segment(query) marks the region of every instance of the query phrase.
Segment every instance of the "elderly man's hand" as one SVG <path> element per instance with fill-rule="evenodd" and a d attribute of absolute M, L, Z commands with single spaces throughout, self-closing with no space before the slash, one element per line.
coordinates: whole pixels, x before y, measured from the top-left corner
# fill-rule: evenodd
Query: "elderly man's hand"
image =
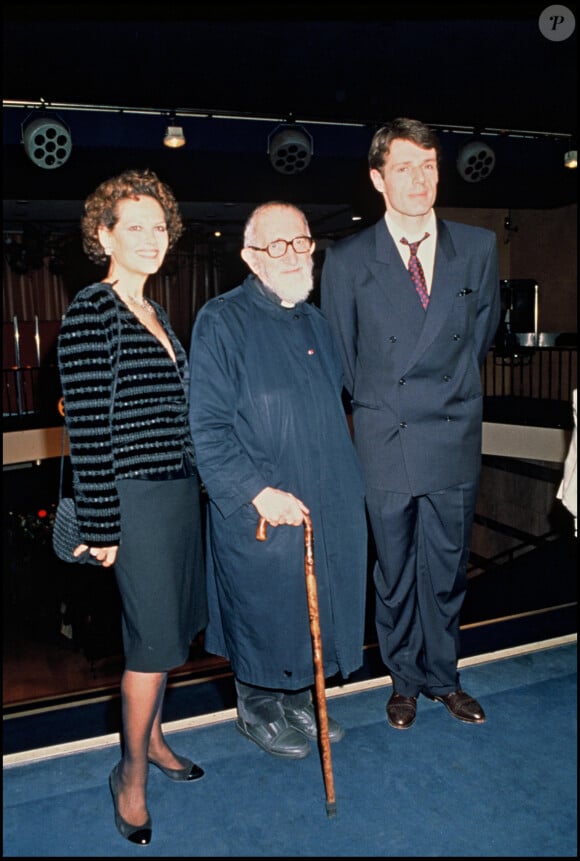
<path fill-rule="evenodd" d="M 260 516 L 266 520 L 270 526 L 286 525 L 299 526 L 304 522 L 304 515 L 310 513 L 308 509 L 303 502 L 292 494 L 272 487 L 265 487 L 252 501 Z"/>

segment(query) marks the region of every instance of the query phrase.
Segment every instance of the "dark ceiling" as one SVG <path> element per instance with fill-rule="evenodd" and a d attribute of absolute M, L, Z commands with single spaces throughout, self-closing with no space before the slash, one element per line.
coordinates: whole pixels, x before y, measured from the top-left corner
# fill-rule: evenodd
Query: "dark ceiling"
<path fill-rule="evenodd" d="M 8 4 L 4 10 L 3 80 L 4 172 L 4 225 L 15 228 L 33 220 L 78 223 L 81 202 L 100 181 L 127 167 L 151 167 L 172 186 L 189 221 L 238 229 L 253 204 L 272 198 L 292 200 L 308 210 L 316 232 L 337 235 L 349 229 L 353 211 L 369 222 L 382 211 L 381 200 L 368 181 L 366 156 L 372 133 L 380 123 L 396 116 L 414 116 L 440 129 L 444 154 L 438 202 L 440 206 L 518 208 L 550 208 L 576 202 L 576 175 L 563 167 L 563 152 L 576 147 L 577 33 L 560 40 L 546 37 L 538 24 L 547 4 L 433 4 L 355 4 L 333 7 L 333 16 L 313 5 L 255 6 L 156 4 L 152 5 Z M 22 126 L 37 114 L 39 102 L 69 126 L 73 145 L 71 156 L 58 170 L 41 169 L 27 157 L 22 142 Z M 298 123 L 313 136 L 313 156 L 301 173 L 283 176 L 272 167 L 267 152 L 268 135 L 285 123 Z M 497 159 L 490 177 L 478 183 L 465 182 L 456 168 L 458 150 L 474 135 L 490 144 Z M 161 145 L 161 137 L 173 111 L 184 129 L 188 145 L 172 152 Z M 112 110 L 71 110 L 63 105 L 107 107 Z M 576 3 L 565 7 L 577 20 Z"/>

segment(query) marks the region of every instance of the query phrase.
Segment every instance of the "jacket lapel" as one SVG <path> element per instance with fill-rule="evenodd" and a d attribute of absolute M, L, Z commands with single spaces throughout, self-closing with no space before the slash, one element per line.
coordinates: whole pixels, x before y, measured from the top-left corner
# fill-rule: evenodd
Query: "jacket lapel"
<path fill-rule="evenodd" d="M 457 291 L 461 282 L 461 258 L 457 253 L 448 229 L 441 219 L 437 218 L 437 243 L 430 301 L 427 312 L 422 311 L 414 287 L 384 220 L 381 218 L 375 226 L 370 255 L 369 266 L 377 284 L 381 302 L 385 308 L 391 307 L 415 339 L 415 344 L 406 363 L 406 370 L 413 365 L 434 340 L 447 320 Z"/>
<path fill-rule="evenodd" d="M 449 316 L 457 289 L 460 261 L 447 228 L 441 220 L 437 218 L 437 241 L 433 279 L 428 309 L 425 315 L 425 320 L 418 339 L 407 364 L 407 369 L 415 363 L 420 355 L 428 348 L 439 333 Z"/>
<path fill-rule="evenodd" d="M 393 307 L 396 314 L 404 317 L 406 325 L 414 325 L 418 332 L 424 321 L 425 316 L 418 302 L 414 287 L 384 220 L 383 218 L 375 225 L 374 244 L 374 252 L 369 265 L 385 303 Z"/>

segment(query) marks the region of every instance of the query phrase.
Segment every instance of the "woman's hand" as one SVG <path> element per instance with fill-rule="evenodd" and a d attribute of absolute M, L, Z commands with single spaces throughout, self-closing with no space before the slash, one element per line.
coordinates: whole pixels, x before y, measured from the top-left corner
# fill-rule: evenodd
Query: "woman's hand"
<path fill-rule="evenodd" d="M 89 545 L 79 544 L 73 552 L 73 557 L 78 558 L 87 551 L 93 557 L 104 567 L 111 567 L 115 562 L 118 550 L 118 545 L 107 547 L 90 547 Z"/>

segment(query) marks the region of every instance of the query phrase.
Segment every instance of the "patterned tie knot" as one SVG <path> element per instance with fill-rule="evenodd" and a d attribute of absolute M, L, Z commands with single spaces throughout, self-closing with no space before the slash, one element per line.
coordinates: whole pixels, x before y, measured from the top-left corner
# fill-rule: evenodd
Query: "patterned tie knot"
<path fill-rule="evenodd" d="M 420 244 L 431 235 L 427 231 L 424 236 L 419 240 L 414 242 L 410 242 L 405 238 L 401 238 L 401 243 L 406 245 L 409 247 L 411 256 L 417 256 L 417 250 Z"/>

